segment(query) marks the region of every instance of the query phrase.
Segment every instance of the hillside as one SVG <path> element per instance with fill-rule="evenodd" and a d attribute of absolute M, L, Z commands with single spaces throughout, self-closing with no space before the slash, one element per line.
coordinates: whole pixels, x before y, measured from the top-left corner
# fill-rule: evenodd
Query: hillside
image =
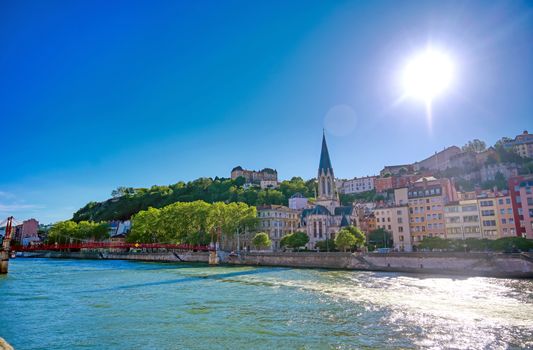
<path fill-rule="evenodd" d="M 84 220 L 94 221 L 127 220 L 134 214 L 150 207 L 159 208 L 175 202 L 189 202 L 197 200 L 201 200 L 211 203 L 220 201 L 225 202 L 243 202 L 249 205 L 287 204 L 289 198 L 297 192 L 307 197 L 314 197 L 315 189 L 315 179 L 305 181 L 299 177 L 293 177 L 292 179 L 281 182 L 279 189 L 265 190 L 255 187 L 244 189 L 244 178 L 238 178 L 234 180 L 225 178 L 202 178 L 189 182 L 180 182 L 167 186 L 153 186 L 149 188 L 132 188 L 120 187 L 112 192 L 112 198 L 102 202 L 90 202 L 73 214 L 72 220 L 78 222 Z"/>

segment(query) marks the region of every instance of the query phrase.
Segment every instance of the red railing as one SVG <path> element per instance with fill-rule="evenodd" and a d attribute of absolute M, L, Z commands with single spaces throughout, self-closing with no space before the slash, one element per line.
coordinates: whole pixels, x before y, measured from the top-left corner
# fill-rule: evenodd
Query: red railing
<path fill-rule="evenodd" d="M 210 246 L 182 244 L 171 244 L 149 243 L 131 243 L 109 242 L 88 242 L 84 243 L 60 244 L 38 244 L 26 246 L 12 246 L 11 251 L 48 251 L 69 250 L 92 249 L 163 249 L 176 250 L 199 251 L 207 251 L 211 250 Z"/>

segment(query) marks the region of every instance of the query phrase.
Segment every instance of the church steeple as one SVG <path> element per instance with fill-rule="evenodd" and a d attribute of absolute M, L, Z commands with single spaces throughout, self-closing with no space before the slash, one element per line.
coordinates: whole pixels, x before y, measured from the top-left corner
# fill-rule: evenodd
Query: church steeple
<path fill-rule="evenodd" d="M 321 153 L 319 166 L 317 179 L 318 181 L 318 199 L 321 200 L 332 201 L 338 200 L 338 197 L 335 184 L 335 179 L 333 170 L 330 159 L 326 141 L 325 136 L 325 132 L 323 135 Z"/>
<path fill-rule="evenodd" d="M 326 141 L 325 137 L 325 133 L 323 133 L 322 145 L 320 161 L 319 166 L 319 177 L 321 172 L 326 173 L 330 171 L 333 176 L 333 170 L 330 159 Z"/>

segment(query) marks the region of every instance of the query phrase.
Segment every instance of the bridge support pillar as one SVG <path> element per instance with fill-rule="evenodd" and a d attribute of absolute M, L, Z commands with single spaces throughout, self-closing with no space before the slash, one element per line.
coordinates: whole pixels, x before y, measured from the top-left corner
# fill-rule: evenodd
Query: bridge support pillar
<path fill-rule="evenodd" d="M 9 252 L 1 251 L 0 252 L 0 274 L 6 274 L 8 273 L 9 257 Z"/>

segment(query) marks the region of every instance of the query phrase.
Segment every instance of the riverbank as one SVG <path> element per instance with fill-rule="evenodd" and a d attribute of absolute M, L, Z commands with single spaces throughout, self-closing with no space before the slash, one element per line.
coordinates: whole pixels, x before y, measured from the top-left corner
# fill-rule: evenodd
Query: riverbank
<path fill-rule="evenodd" d="M 434 274 L 498 277 L 505 278 L 533 278 L 533 256 L 529 254 L 473 253 L 429 252 L 376 254 L 346 253 L 335 252 L 325 253 L 308 252 L 276 253 L 271 252 L 261 253 L 243 253 L 235 256 L 220 251 L 219 256 L 221 264 L 263 266 L 274 266 L 308 268 L 321 268 L 372 271 L 400 272 Z M 176 252 L 142 253 L 79 252 L 33 252 L 24 253 L 23 257 L 86 259 L 124 260 L 167 262 L 207 263 L 209 259 L 209 252 Z"/>

